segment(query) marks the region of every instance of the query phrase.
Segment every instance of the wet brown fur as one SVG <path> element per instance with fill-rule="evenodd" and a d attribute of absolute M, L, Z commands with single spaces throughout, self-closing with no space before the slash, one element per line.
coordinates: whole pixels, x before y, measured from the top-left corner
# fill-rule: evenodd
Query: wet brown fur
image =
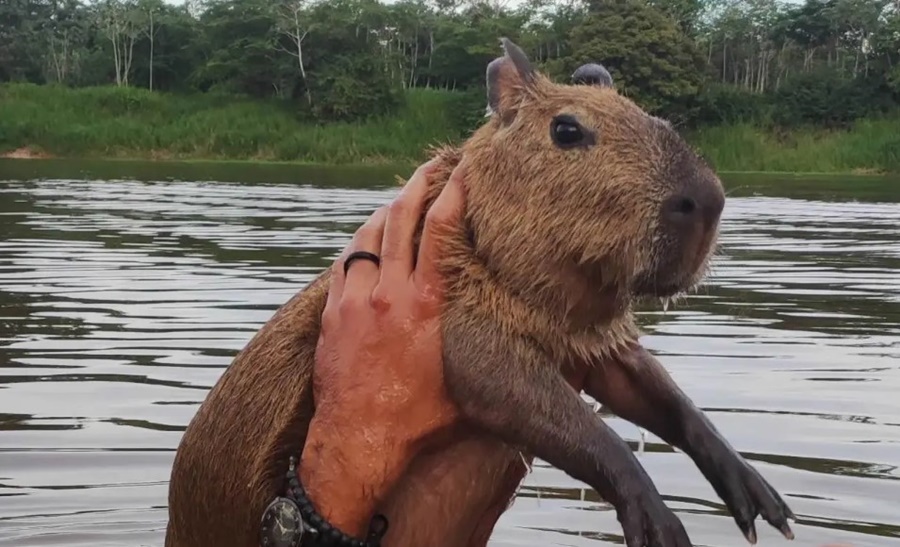
<path fill-rule="evenodd" d="M 442 268 L 452 281 L 445 316 L 448 321 L 478 329 L 487 336 L 515 336 L 528 340 L 576 378 L 601 357 L 610 357 L 639 337 L 631 313 L 634 279 L 649 272 L 661 285 L 685 289 L 700 279 L 714 241 L 711 237 L 687 236 L 676 242 L 659 229 L 659 207 L 678 181 L 697 176 L 713 177 L 665 122 L 651 116 L 612 89 L 554 84 L 540 75 L 532 86 L 523 85 L 507 70 L 498 112 L 460 148 L 446 147 L 433 151 L 439 167 L 431 180 L 430 205 L 464 155 L 468 164 L 466 229 L 452 236 Z M 211 391 L 185 433 L 173 466 L 166 547 L 255 546 L 262 509 L 279 493 L 288 458 L 301 453 L 312 412 L 311 383 L 314 352 L 330 277 L 325 272 L 278 310 L 234 360 Z M 419 457 L 382 507 L 392 524 L 385 546 L 484 546 L 497 520 L 510 502 L 530 456 L 462 423 L 445 445 Z M 586 149 L 560 150 L 550 140 L 549 121 L 558 113 L 570 113 L 596 132 L 598 145 Z M 656 270 L 664 264 L 672 272 L 663 279 Z"/>

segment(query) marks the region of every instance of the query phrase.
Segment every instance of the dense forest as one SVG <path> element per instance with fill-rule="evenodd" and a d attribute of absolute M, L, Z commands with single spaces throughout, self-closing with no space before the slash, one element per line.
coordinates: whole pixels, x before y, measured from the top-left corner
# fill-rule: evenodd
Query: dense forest
<path fill-rule="evenodd" d="M 179 5 L 156 0 L 4 0 L 0 6 L 0 81 L 24 81 L 42 84 L 138 86 L 167 91 L 237 94 L 294 101 L 298 112 L 320 121 L 347 120 L 395 109 L 408 88 L 427 87 L 481 92 L 485 65 L 499 52 L 498 37 L 507 36 L 520 44 L 545 71 L 563 79 L 579 64 L 592 59 L 607 64 L 621 88 L 647 108 L 687 123 L 763 118 L 782 125 L 809 123 L 835 125 L 892 108 L 900 95 L 900 0 L 808 0 L 804 3 L 770 0 L 529 0 L 510 7 L 497 0 L 321 0 L 188 0 Z"/>
<path fill-rule="evenodd" d="M 672 120 L 715 160 L 731 169 L 844 170 L 900 170 L 900 0 L 433 0 L 171 0 L 1 0 L 0 11 L 0 125 L 0 148 L 35 145 L 56 154 L 124 155 L 344 161 L 413 156 L 431 141 L 458 138 L 484 119 L 484 67 L 500 52 L 499 37 L 516 41 L 545 72 L 562 81 L 581 63 L 599 60 L 611 70 L 619 89 L 649 110 Z"/>

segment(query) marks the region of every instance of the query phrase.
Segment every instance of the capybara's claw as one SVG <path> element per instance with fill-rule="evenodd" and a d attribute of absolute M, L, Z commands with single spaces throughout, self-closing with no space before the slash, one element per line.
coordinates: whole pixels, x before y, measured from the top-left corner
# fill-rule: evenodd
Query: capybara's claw
<path fill-rule="evenodd" d="M 754 522 L 757 516 L 760 516 L 789 540 L 794 539 L 794 534 L 790 527 L 789 520 L 795 520 L 795 516 L 782 498 L 760 473 L 736 453 L 732 452 L 723 456 L 727 462 L 723 466 L 723 460 L 719 460 L 719 469 L 725 469 L 712 483 L 731 512 L 736 523 L 750 544 L 756 544 L 757 538 Z"/>
<path fill-rule="evenodd" d="M 645 494 L 629 501 L 620 512 L 620 520 L 622 524 L 627 547 L 691 547 L 692 544 L 682 523 L 658 496 L 650 496 Z"/>

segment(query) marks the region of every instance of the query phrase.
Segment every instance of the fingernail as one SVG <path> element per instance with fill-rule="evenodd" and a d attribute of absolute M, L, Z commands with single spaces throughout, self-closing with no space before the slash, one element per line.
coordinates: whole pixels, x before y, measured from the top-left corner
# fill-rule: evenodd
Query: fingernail
<path fill-rule="evenodd" d="M 428 173 L 429 173 L 435 169 L 438 164 L 438 162 L 437 158 L 432 158 L 423 164 L 424 170 Z"/>

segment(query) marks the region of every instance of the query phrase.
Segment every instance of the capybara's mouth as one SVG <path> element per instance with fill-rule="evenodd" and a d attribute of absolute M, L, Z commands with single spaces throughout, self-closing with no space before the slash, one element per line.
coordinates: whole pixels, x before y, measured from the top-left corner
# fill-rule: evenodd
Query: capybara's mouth
<path fill-rule="evenodd" d="M 696 288 L 703 276 L 699 274 L 683 280 L 658 282 L 654 283 L 640 280 L 633 285 L 633 294 L 638 297 L 649 298 L 657 298 L 665 302 L 687 293 Z"/>
<path fill-rule="evenodd" d="M 709 269 L 710 262 L 716 247 L 716 234 L 715 231 L 705 236 L 698 246 L 691 245 L 693 252 L 683 253 L 674 252 L 668 258 L 653 268 L 638 274 L 632 284 L 631 290 L 635 297 L 644 297 L 659 298 L 665 301 L 689 292 L 697 288 L 705 277 Z"/>
<path fill-rule="evenodd" d="M 688 291 L 692 288 L 692 285 L 687 283 L 657 283 L 647 282 L 639 280 L 634 284 L 633 289 L 635 296 L 642 297 L 653 297 L 663 299 L 663 300 L 675 297 Z"/>

